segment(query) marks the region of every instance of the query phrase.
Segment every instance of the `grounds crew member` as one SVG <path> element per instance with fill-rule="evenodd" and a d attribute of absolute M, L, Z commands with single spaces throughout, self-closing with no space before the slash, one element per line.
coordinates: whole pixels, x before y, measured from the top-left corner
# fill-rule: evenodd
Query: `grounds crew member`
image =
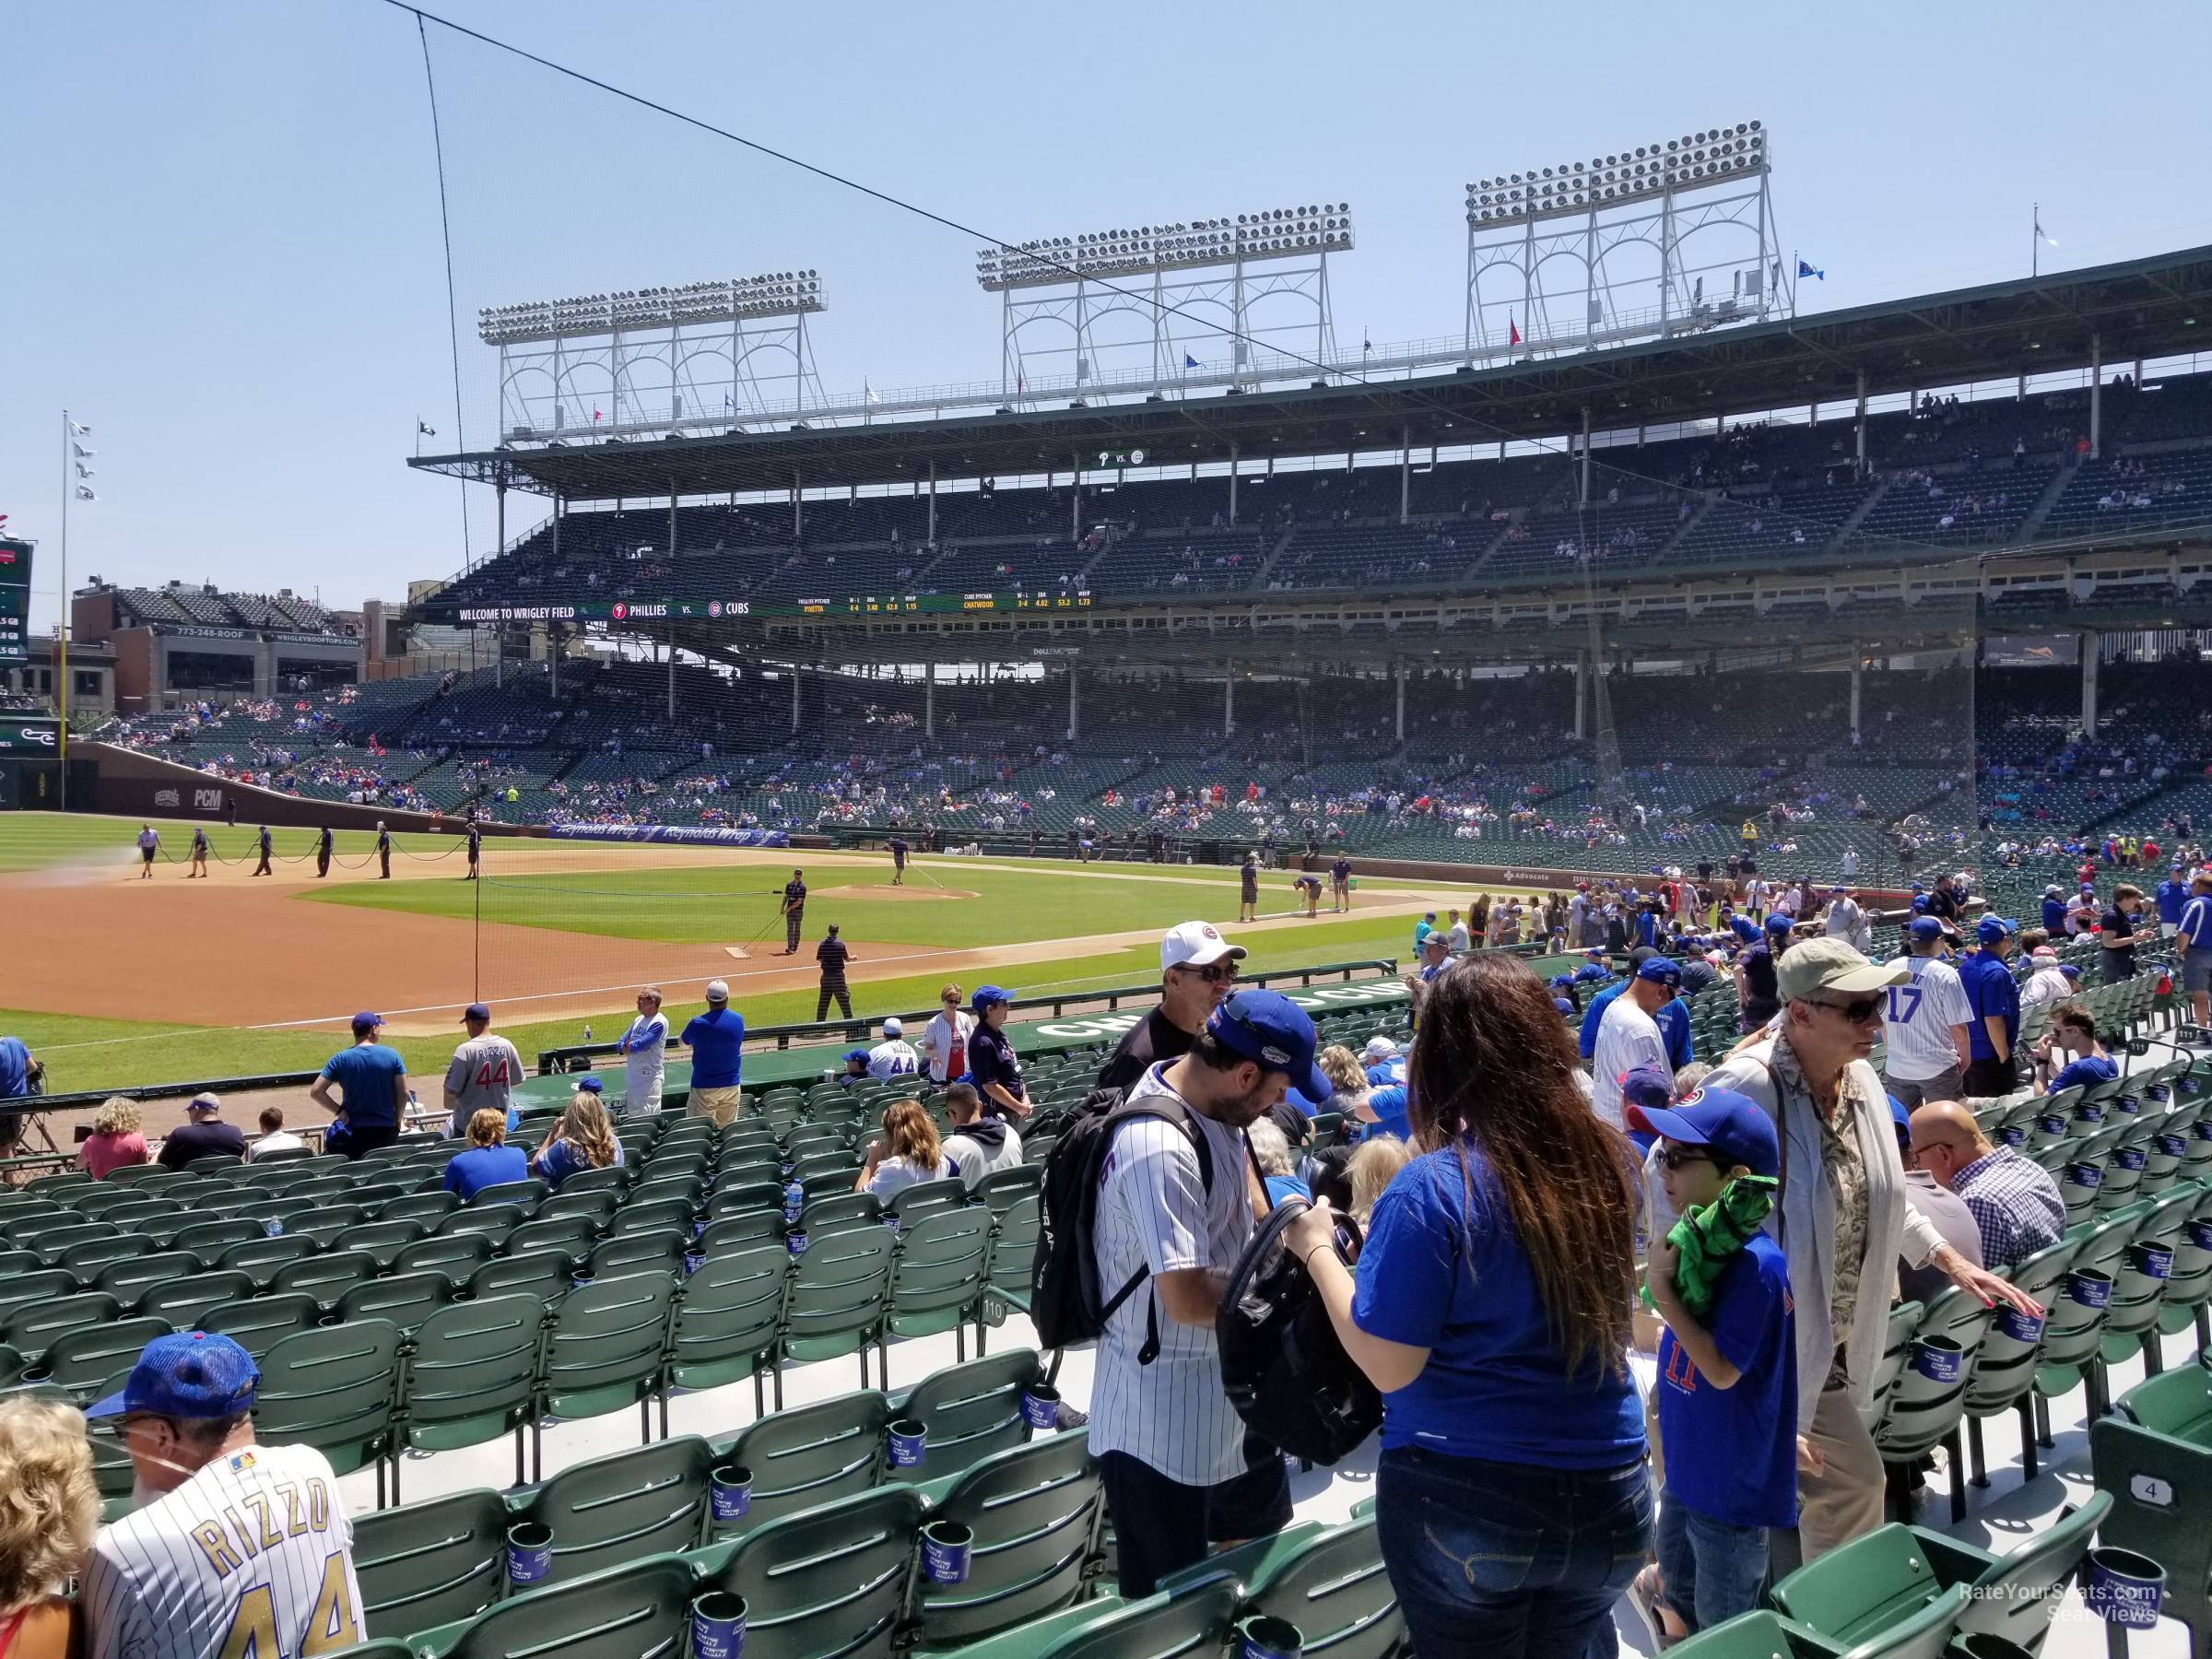
<path fill-rule="evenodd" d="M 381 868 L 380 879 L 391 879 L 392 841 L 384 821 L 378 819 L 375 847 Z"/>
<path fill-rule="evenodd" d="M 194 825 L 187 878 L 207 878 L 209 875 L 207 865 L 209 847 L 204 826 Z"/>
<path fill-rule="evenodd" d="M 259 860 L 257 866 L 251 874 L 255 877 L 274 875 L 271 862 L 272 849 L 272 835 L 266 824 L 259 827 L 257 834 L 257 849 Z"/>
<path fill-rule="evenodd" d="M 490 1033 L 491 1011 L 482 1003 L 471 1003 L 465 1010 L 462 1022 L 468 1035 L 454 1052 L 443 1083 L 443 1101 L 449 1115 L 449 1134 L 456 1137 L 465 1135 L 471 1119 L 478 1110 L 496 1110 L 503 1122 L 509 1117 L 512 1090 L 524 1077 L 522 1058 L 510 1039 Z"/>
<path fill-rule="evenodd" d="M 479 864 L 482 841 L 481 828 L 472 820 L 467 827 L 466 837 L 466 851 L 467 870 L 465 879 L 477 879 L 479 876 Z"/>
<path fill-rule="evenodd" d="M 1160 942 L 1162 1000 L 1125 1034 L 1097 1075 L 1095 1087 L 1128 1089 L 1158 1061 L 1179 1058 L 1187 1053 L 1213 1010 L 1228 1000 L 1234 988 L 1238 963 L 1247 956 L 1245 948 L 1230 944 L 1211 924 L 1193 920 L 1167 931 Z"/>
<path fill-rule="evenodd" d="M 854 1018 L 846 976 L 846 969 L 851 959 L 850 949 L 839 935 L 839 924 L 829 924 L 826 936 L 817 947 L 819 981 L 816 1018 L 818 1022 L 825 1020 L 830 1001 L 834 998 L 843 1018 L 848 1020 Z"/>
<path fill-rule="evenodd" d="M 150 824 L 142 824 L 142 828 L 136 839 L 136 842 L 141 859 L 141 879 L 152 878 L 153 865 L 159 844 L 159 833 L 152 830 Z"/>
<path fill-rule="evenodd" d="M 894 835 L 888 841 L 888 848 L 893 860 L 894 871 L 892 886 L 902 885 L 909 852 L 908 843 L 900 836 Z"/>
<path fill-rule="evenodd" d="M 789 956 L 798 953 L 807 890 L 803 879 L 803 870 L 794 868 L 792 878 L 783 888 L 781 910 L 786 930 L 786 947 L 782 954 Z"/>
<path fill-rule="evenodd" d="M 331 865 L 335 840 L 332 830 L 326 825 L 321 829 L 316 844 L 316 872 L 318 879 L 326 877 Z"/>

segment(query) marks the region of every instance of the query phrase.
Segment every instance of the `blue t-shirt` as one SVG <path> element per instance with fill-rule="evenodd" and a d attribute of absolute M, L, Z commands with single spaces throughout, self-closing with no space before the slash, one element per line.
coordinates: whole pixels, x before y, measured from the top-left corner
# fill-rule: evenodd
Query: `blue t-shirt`
<path fill-rule="evenodd" d="M 1577 984 L 1583 984 L 1605 982 L 1612 977 L 1611 971 L 1604 965 L 1594 962 L 1586 962 L 1575 971 L 1574 978 Z"/>
<path fill-rule="evenodd" d="M 1969 1027 L 1971 1059 L 1993 1060 L 1997 1057 L 1984 1021 L 1990 1017 L 2001 1017 L 2006 1029 L 2008 1050 L 2017 1043 L 2020 1010 L 2018 986 L 2006 962 L 1986 951 L 1975 951 L 1959 959 L 1957 968 L 1973 1016 Z"/>
<path fill-rule="evenodd" d="M 1677 1069 L 1693 1062 L 1694 1054 L 1690 1018 L 1687 1005 L 1677 996 L 1664 1004 L 1653 1017 L 1665 1046 L 1670 1066 Z M 1623 980 L 1597 993 L 1584 1010 L 1577 1042 L 1583 1059 L 1594 1059 L 1597 1032 L 1606 1007 L 1628 988 L 1629 981 Z"/>
<path fill-rule="evenodd" d="M 1382 1088 L 1403 1082 L 1406 1078 L 1407 1063 L 1404 1056 L 1394 1056 L 1366 1068 L 1365 1076 L 1371 1088 Z"/>
<path fill-rule="evenodd" d="M 2212 946 L 2212 898 L 2192 897 L 2183 909 L 2179 924 L 2179 935 L 2186 940 L 2191 950 L 2204 949 Z"/>
<path fill-rule="evenodd" d="M 1271 1205 L 1277 1205 L 1288 1198 L 1296 1198 L 1310 1201 L 1312 1195 L 1308 1184 L 1294 1175 L 1271 1175 L 1265 1178 L 1265 1187 Z"/>
<path fill-rule="evenodd" d="M 2178 924 L 2191 895 L 2189 884 L 2170 878 L 2159 884 L 2154 894 L 2158 914 L 2162 924 L 2171 925 Z M 2050 904 L 2046 901 L 2046 924 L 2047 928 Z"/>
<path fill-rule="evenodd" d="M 2077 1085 L 2091 1087 L 2116 1080 L 2120 1074 L 2116 1063 L 2110 1057 L 2085 1056 L 2075 1060 L 2065 1065 L 2052 1079 L 2049 1087 L 2052 1093 Z"/>
<path fill-rule="evenodd" d="M 593 1167 L 571 1140 L 559 1139 L 551 1143 L 543 1153 L 529 1161 L 529 1171 L 544 1178 L 554 1190 L 558 1190 L 570 1176 Z M 626 1160 L 621 1144 L 618 1140 L 614 1145 L 614 1156 L 611 1167 L 621 1168 Z"/>
<path fill-rule="evenodd" d="M 1564 1469 L 1612 1469 L 1645 1454 L 1644 1418 L 1628 1375 L 1597 1369 L 1570 1376 L 1552 1339 L 1531 1266 L 1480 1151 L 1465 1144 L 1415 1158 L 1384 1190 L 1372 1213 L 1356 1279 L 1353 1321 L 1371 1335 L 1430 1350 L 1428 1362 L 1412 1384 L 1384 1395 L 1383 1447 L 1418 1447 L 1453 1455 Z M 1462 1148 L 1472 1168 L 1472 1183 L 1463 1175 Z"/>
<path fill-rule="evenodd" d="M 2045 931 L 2054 939 L 2065 935 L 2065 923 L 2067 908 L 2064 900 L 2046 897 L 2041 903 L 2042 924 Z"/>
<path fill-rule="evenodd" d="M 726 1006 L 696 1016 L 686 1025 L 680 1041 L 692 1053 L 691 1087 L 697 1088 L 737 1088 L 741 1082 L 742 1059 L 741 1047 L 745 1031 L 744 1017 Z"/>
<path fill-rule="evenodd" d="M 0 1036 L 0 1099 L 15 1099 L 28 1096 L 29 1054 L 27 1047 L 20 1039 L 13 1036 Z"/>
<path fill-rule="evenodd" d="M 356 1130 L 394 1126 L 398 1122 L 394 1081 L 405 1074 L 405 1061 L 395 1050 L 378 1043 L 356 1045 L 331 1057 L 320 1074 L 337 1086 L 348 1124 Z"/>
<path fill-rule="evenodd" d="M 1375 1089 L 1369 1097 L 1369 1103 L 1377 1119 L 1366 1131 L 1368 1135 L 1387 1135 L 1410 1142 L 1411 1135 L 1408 1114 L 1408 1088 L 1403 1082 Z"/>
<path fill-rule="evenodd" d="M 1796 1382 L 1793 1304 L 1784 1254 L 1772 1237 L 1759 1231 L 1725 1268 L 1707 1324 L 1716 1349 L 1742 1372 L 1734 1386 L 1722 1390 L 1700 1376 L 1669 1329 L 1662 1334 L 1656 1407 L 1662 1444 L 1689 1453 L 1666 1459 L 1666 1494 L 1703 1518 L 1731 1525 L 1783 1528 L 1796 1525 Z"/>
<path fill-rule="evenodd" d="M 503 1145 L 475 1147 L 458 1154 L 447 1163 L 442 1182 L 443 1189 L 457 1194 L 465 1204 L 483 1189 L 500 1183 L 526 1180 L 528 1176 L 528 1157 L 519 1147 Z"/>

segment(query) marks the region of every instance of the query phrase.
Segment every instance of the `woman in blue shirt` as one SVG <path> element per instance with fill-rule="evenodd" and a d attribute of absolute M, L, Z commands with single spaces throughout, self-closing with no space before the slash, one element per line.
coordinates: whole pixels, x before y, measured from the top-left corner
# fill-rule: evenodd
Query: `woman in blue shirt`
<path fill-rule="evenodd" d="M 1334 1218 L 1324 1203 L 1289 1227 L 1286 1245 L 1304 1260 L 1347 1353 L 1385 1395 L 1377 1515 L 1382 1555 L 1417 1653 L 1465 1652 L 1475 1630 L 1486 1653 L 1576 1659 L 1608 1631 L 1611 1608 L 1648 1553 L 1653 1519 L 1642 1414 L 1626 1367 L 1635 1285 L 1636 1160 L 1628 1141 L 1592 1112 L 1575 1080 L 1576 1051 L 1540 980 L 1519 961 L 1477 956 L 1458 962 L 1430 986 L 1411 1056 L 1409 1114 L 1417 1156 L 1385 1188 L 1372 1212 L 1356 1280 L 1334 1249 Z"/>
<path fill-rule="evenodd" d="M 585 1170 L 618 1167 L 624 1162 L 621 1145 L 613 1133 L 599 1096 L 579 1089 L 529 1163 L 530 1172 L 544 1178 L 556 1192 L 570 1176 Z"/>
<path fill-rule="evenodd" d="M 467 1124 L 468 1147 L 447 1162 L 442 1181 L 443 1189 L 457 1194 L 465 1205 L 485 1187 L 528 1179 L 528 1159 L 521 1148 L 506 1145 L 507 1119 L 498 1109 L 486 1108 L 474 1112 Z"/>

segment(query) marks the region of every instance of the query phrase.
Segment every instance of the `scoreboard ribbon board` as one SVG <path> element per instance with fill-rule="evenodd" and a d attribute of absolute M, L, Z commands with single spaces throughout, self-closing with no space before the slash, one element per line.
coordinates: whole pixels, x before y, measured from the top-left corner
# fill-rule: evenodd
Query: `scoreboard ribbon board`
<path fill-rule="evenodd" d="M 32 546 L 26 542 L 0 537 L 0 667 L 27 662 L 28 623 Z"/>
<path fill-rule="evenodd" d="M 970 612 L 1066 611 L 1090 608 L 1093 597 L 1086 589 L 1023 591 L 1017 590 L 923 594 L 898 594 L 725 600 L 606 601 L 577 604 L 467 606 L 452 614 L 458 622 L 606 622 L 615 625 L 647 625 L 670 619 L 718 620 L 726 618 L 826 616 L 856 617 Z"/>

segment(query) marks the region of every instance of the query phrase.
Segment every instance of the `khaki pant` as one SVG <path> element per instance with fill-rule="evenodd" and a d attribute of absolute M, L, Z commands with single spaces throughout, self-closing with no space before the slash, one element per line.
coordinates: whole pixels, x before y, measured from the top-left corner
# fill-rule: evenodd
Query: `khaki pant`
<path fill-rule="evenodd" d="M 1831 1387 L 1822 1392 L 1807 1437 L 1825 1461 L 1818 1476 L 1800 1470 L 1798 1484 L 1800 1506 L 1799 1535 L 1803 1559 L 1806 1562 L 1884 1524 L 1885 1469 L 1870 1432 L 1844 1387 Z"/>
<path fill-rule="evenodd" d="M 719 1125 L 726 1127 L 737 1119 L 743 1108 L 743 1096 L 738 1086 L 714 1088 L 694 1088 L 689 1090 L 687 1113 L 693 1117 L 710 1117 Z"/>

